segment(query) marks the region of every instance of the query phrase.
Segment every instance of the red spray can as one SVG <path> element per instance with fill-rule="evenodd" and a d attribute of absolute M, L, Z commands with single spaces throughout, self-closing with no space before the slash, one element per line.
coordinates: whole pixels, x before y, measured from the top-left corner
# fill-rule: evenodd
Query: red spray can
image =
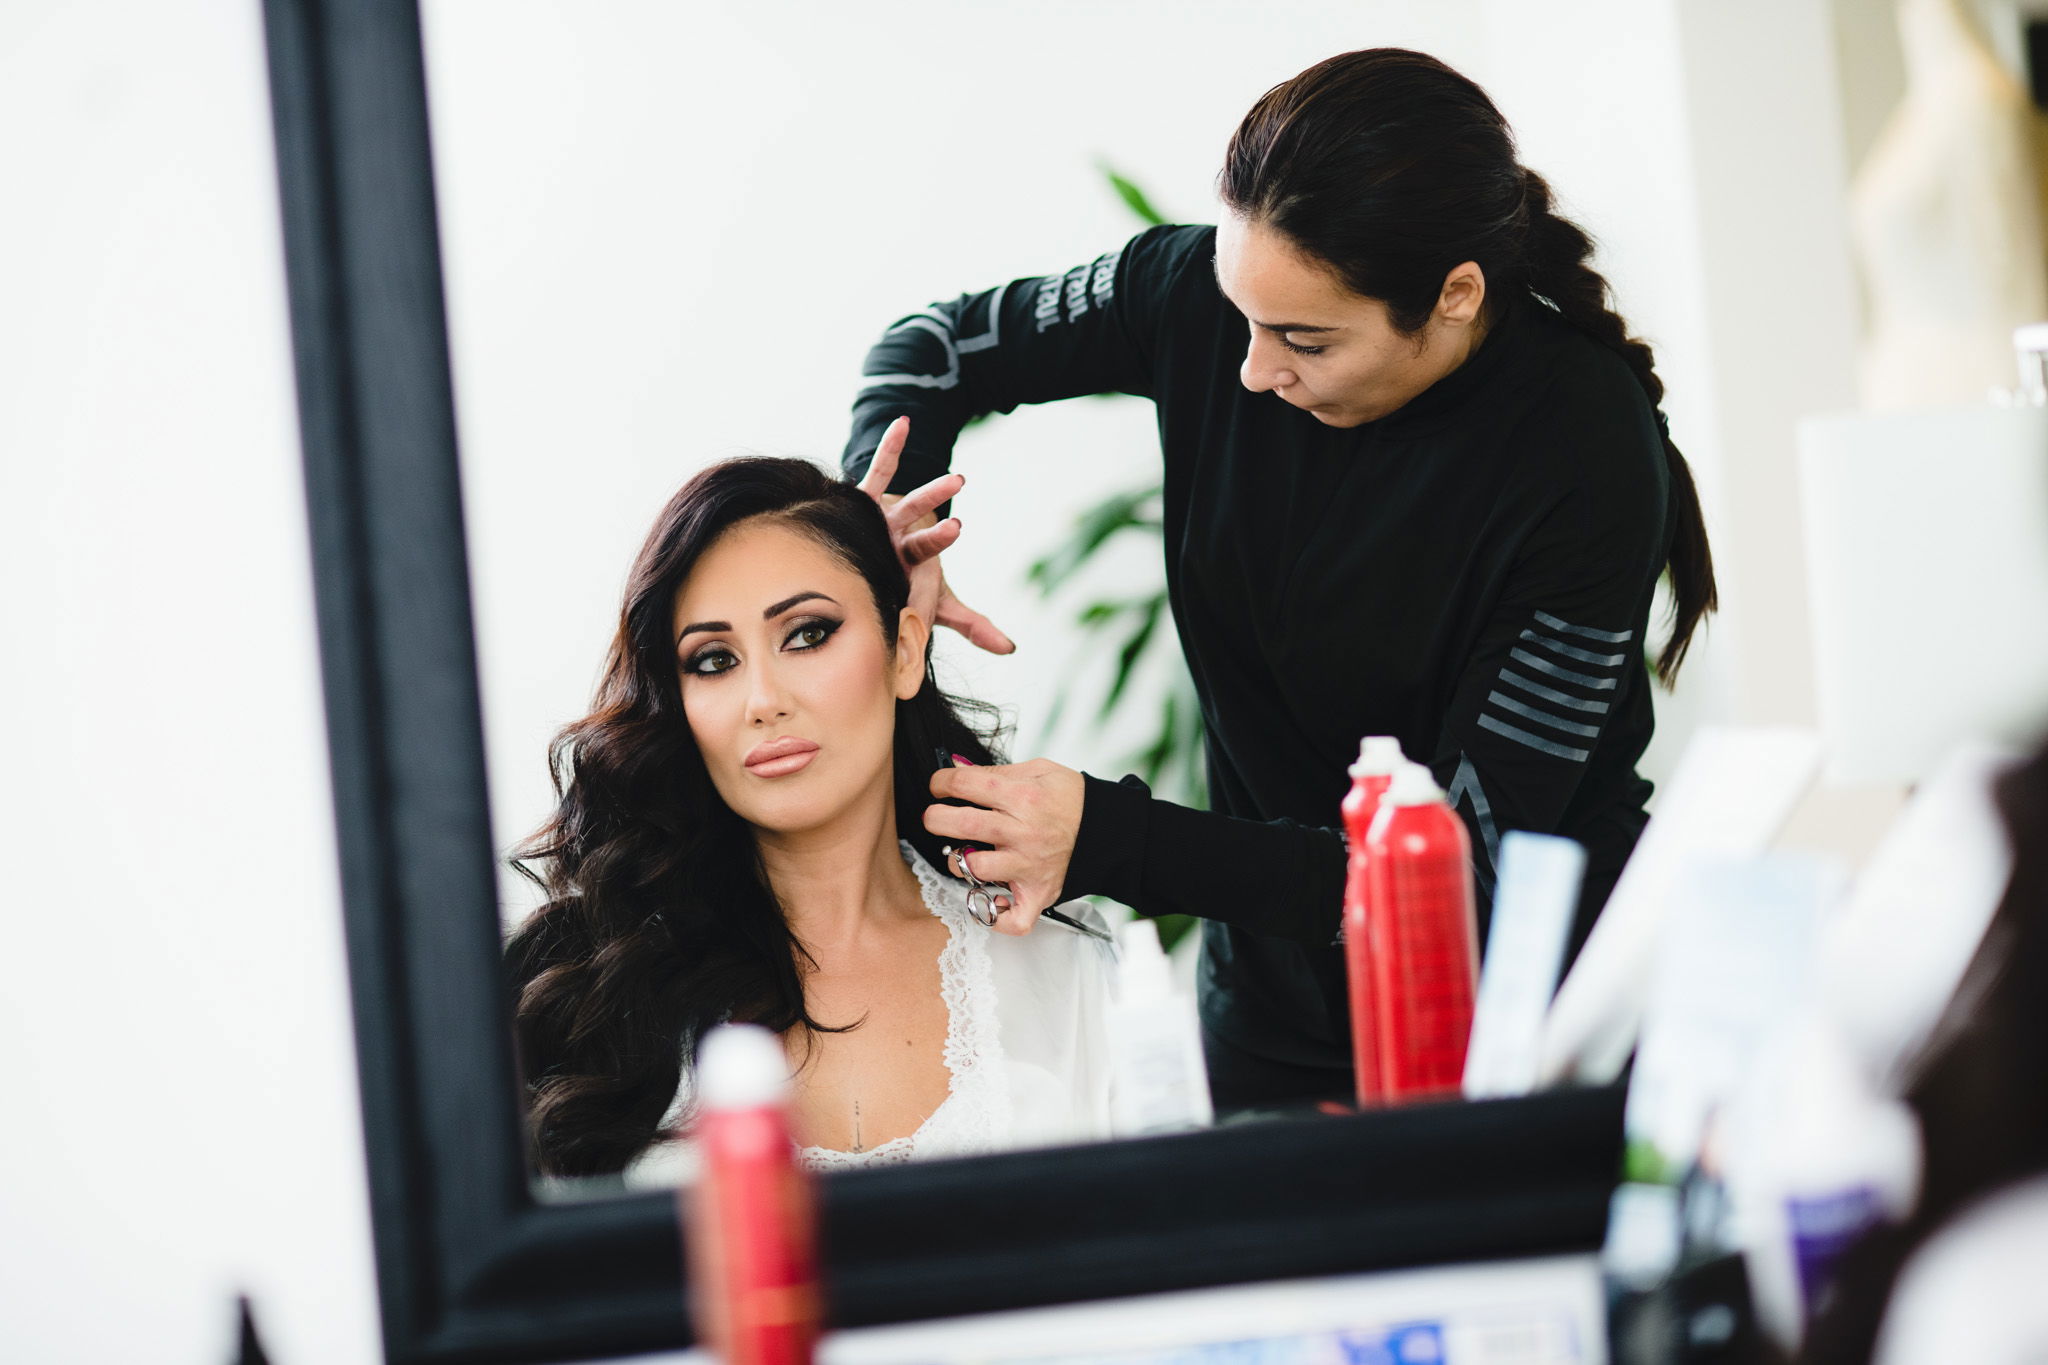
<path fill-rule="evenodd" d="M 1349 770 L 1354 783 L 1341 808 L 1348 836 L 1349 852 L 1342 921 L 1345 948 L 1357 1100 L 1361 1107 L 1379 1104 L 1383 1099 L 1371 990 L 1367 921 L 1366 843 L 1370 827 L 1395 771 L 1405 762 L 1397 738 L 1371 735 L 1362 741 L 1359 756 Z"/>
<path fill-rule="evenodd" d="M 703 1174 L 695 1187 L 680 1192 L 688 1237 L 691 1290 L 702 1341 L 721 1365 L 811 1365 L 820 1316 L 815 1253 L 814 1204 L 806 1176 L 797 1166 L 785 1109 L 789 1069 L 780 1044 L 769 1031 L 749 1025 L 725 1025 L 711 1032 L 698 1052 L 697 1087 L 703 1113 L 696 1130 L 703 1157 Z"/>
<path fill-rule="evenodd" d="M 1469 835 L 1425 767 L 1406 763 L 1390 782 L 1366 838 L 1366 954 L 1383 1104 L 1459 1094 L 1473 1016 L 1479 964 Z"/>

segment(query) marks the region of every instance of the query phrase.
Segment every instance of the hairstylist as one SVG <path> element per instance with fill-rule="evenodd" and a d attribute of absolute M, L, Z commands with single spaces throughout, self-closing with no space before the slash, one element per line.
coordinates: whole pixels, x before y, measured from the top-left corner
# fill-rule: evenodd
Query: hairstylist
<path fill-rule="evenodd" d="M 1117 390 L 1155 400 L 1163 449 L 1166 571 L 1175 622 L 1204 711 L 1212 813 L 1185 809 L 1045 761 L 937 774 L 932 791 L 986 808 L 931 807 L 930 830 L 987 845 L 973 872 L 1014 886 L 1013 933 L 1060 896 L 1101 892 L 1149 914 L 1188 913 L 1206 919 L 1198 986 L 1216 1102 L 1238 1108 L 1347 1094 L 1352 1084 L 1342 949 L 1334 945 L 1346 860 L 1337 814 L 1361 735 L 1388 733 L 1433 770 L 1471 830 L 1483 918 L 1490 903 L 1500 836 L 1511 829 L 1561 833 L 1587 846 L 1590 873 L 1574 942 L 1582 941 L 1644 825 L 1648 785 L 1634 770 L 1653 730 L 1645 641 L 1656 580 L 1668 568 L 1675 607 L 1655 671 L 1668 686 L 1716 592 L 1701 513 L 1688 467 L 1665 433 L 1651 353 L 1609 308 L 1585 233 L 1553 212 L 1546 182 L 1517 164 L 1511 130 L 1480 88 L 1428 56 L 1385 48 L 1333 57 L 1267 93 L 1234 133 L 1220 180 L 1221 226 L 1153 228 L 1089 265 L 936 304 L 893 325 L 869 355 L 844 463 L 872 492 L 921 490 L 897 505 L 899 535 L 939 621 L 1002 653 L 1009 642 L 945 589 L 934 558 L 961 529 L 928 513 L 962 484 L 945 470 L 963 422 L 1024 404 Z"/>

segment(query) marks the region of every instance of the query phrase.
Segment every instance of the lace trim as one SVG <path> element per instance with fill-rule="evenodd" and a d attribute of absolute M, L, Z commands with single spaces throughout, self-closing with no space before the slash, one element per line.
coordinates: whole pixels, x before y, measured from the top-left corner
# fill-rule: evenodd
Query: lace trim
<path fill-rule="evenodd" d="M 941 996 L 949 1015 L 943 1055 L 950 1075 L 948 1097 L 914 1132 L 859 1153 L 819 1147 L 801 1147 L 798 1162 L 813 1170 L 837 1170 L 907 1163 L 915 1158 L 994 1151 L 1010 1128 L 1010 1102 L 995 1011 L 994 976 L 984 928 L 973 922 L 966 909 L 964 888 L 929 865 L 908 842 L 900 842 L 901 853 L 918 880 L 926 908 L 948 926 L 948 942 L 939 957 Z"/>
<path fill-rule="evenodd" d="M 949 942 L 939 959 L 942 997 L 950 1015 L 944 1056 L 953 1080 L 949 1099 L 958 1101 L 943 1134 L 943 1149 L 951 1153 L 995 1151 L 1010 1128 L 1009 1097 L 997 1022 L 994 977 L 987 939 L 988 930 L 973 922 L 966 909 L 965 887 L 928 865 L 906 841 L 901 847 L 921 885 L 927 907 L 949 924 Z"/>

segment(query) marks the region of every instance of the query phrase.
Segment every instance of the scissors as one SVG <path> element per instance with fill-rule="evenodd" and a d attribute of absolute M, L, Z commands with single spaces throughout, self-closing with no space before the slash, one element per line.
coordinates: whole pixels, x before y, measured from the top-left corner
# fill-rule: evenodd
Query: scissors
<path fill-rule="evenodd" d="M 995 904 L 998 893 L 1014 901 L 1014 893 L 1007 883 L 983 881 L 974 874 L 969 863 L 971 853 L 988 851 L 982 844 L 944 845 L 942 852 L 955 859 L 969 888 L 965 902 L 969 915 L 986 928 L 994 929 L 999 917 L 1007 907 Z M 1043 916 L 1090 937 L 1114 944 L 1114 939 L 1110 934 L 1080 922 L 1056 909 L 1049 908 L 1042 912 Z M 941 767 L 955 766 L 951 753 L 941 750 L 936 754 Z"/>
<path fill-rule="evenodd" d="M 957 860 L 964 880 L 968 883 L 966 904 L 969 915 L 985 927 L 994 928 L 1005 907 L 998 906 L 995 901 L 996 894 L 1009 895 L 1011 890 L 1007 883 L 982 881 L 972 871 L 967 858 L 971 853 L 985 851 L 983 847 L 976 845 L 946 846 L 943 851 Z"/>

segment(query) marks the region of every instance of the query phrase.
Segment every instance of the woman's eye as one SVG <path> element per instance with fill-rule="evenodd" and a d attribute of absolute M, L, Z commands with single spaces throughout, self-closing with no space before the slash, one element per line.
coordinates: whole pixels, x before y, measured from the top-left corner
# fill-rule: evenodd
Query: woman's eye
<path fill-rule="evenodd" d="M 1283 346 L 1289 351 L 1295 354 L 1305 356 L 1314 356 L 1322 354 L 1327 347 L 1321 346 L 1305 346 L 1294 343 L 1283 337 L 1281 341 Z"/>
<path fill-rule="evenodd" d="M 838 623 L 820 620 L 803 622 L 789 635 L 786 645 L 793 650 L 813 649 L 825 643 L 838 628 Z"/>
<path fill-rule="evenodd" d="M 737 659 L 730 651 L 723 649 L 708 649 L 691 657 L 685 667 L 688 673 L 706 676 L 715 675 L 729 670 L 737 664 Z"/>

